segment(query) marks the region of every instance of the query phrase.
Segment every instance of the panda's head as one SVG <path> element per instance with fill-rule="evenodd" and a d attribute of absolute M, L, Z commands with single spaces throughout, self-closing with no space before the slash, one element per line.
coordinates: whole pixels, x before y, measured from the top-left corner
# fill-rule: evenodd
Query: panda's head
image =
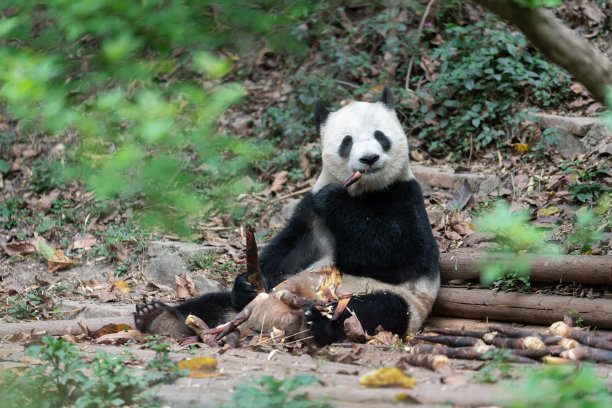
<path fill-rule="evenodd" d="M 315 105 L 315 124 L 321 136 L 323 166 L 321 174 L 312 191 L 317 191 L 328 183 L 342 183 L 356 171 L 363 172 L 363 178 L 349 188 L 349 193 L 357 195 L 370 191 L 380 190 L 397 181 L 409 179 L 413 177 L 409 167 L 409 155 L 407 139 L 393 108 L 393 97 L 390 90 L 385 87 L 380 101 L 373 103 L 354 101 L 335 112 L 331 112 L 318 100 Z"/>

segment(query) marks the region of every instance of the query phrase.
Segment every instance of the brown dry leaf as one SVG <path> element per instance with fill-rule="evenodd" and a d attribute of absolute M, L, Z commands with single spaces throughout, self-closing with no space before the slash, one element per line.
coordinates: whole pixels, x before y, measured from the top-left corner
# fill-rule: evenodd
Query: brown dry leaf
<path fill-rule="evenodd" d="M 456 192 L 454 197 L 448 201 L 446 208 L 449 210 L 462 210 L 467 204 L 470 200 L 472 196 L 472 190 L 468 182 L 464 181 L 459 187 Z"/>
<path fill-rule="evenodd" d="M 272 191 L 276 193 L 280 192 L 284 185 L 288 180 L 288 171 L 284 170 L 283 171 L 276 173 L 274 177 L 274 180 L 270 188 L 271 190 Z"/>
<path fill-rule="evenodd" d="M 111 291 L 116 292 L 114 291 L 124 294 L 126 294 L 130 292 L 130 288 L 128 284 L 126 282 L 122 281 L 113 281 L 113 287 L 112 285 Z"/>
<path fill-rule="evenodd" d="M 222 374 L 216 371 L 218 364 L 217 359 L 210 357 L 196 357 L 198 358 L 186 359 L 181 361 L 177 363 L 178 369 L 185 369 L 189 370 L 188 377 L 199 378 L 205 378 L 216 377 Z"/>
<path fill-rule="evenodd" d="M 364 331 L 359 321 L 355 315 L 352 316 L 344 320 L 344 332 L 349 340 L 355 342 L 364 343 L 367 339 Z"/>
<path fill-rule="evenodd" d="M 81 249 L 90 248 L 97 244 L 97 240 L 95 236 L 91 234 L 88 234 L 84 236 L 75 240 L 73 244 L 73 249 Z"/>
<path fill-rule="evenodd" d="M 454 231 L 450 230 L 446 230 L 444 234 L 445 237 L 450 240 L 455 241 L 461 240 L 461 235 L 460 235 Z"/>
<path fill-rule="evenodd" d="M 605 21 L 606 16 L 603 11 L 599 8 L 585 2 L 581 6 L 584 15 L 596 23 L 600 24 Z"/>
<path fill-rule="evenodd" d="M 303 174 L 304 174 L 305 178 L 309 178 L 311 175 L 311 165 L 310 160 L 308 157 L 307 153 L 300 151 L 299 154 L 300 162 L 299 164 Z"/>
<path fill-rule="evenodd" d="M 392 332 L 386 331 L 382 331 L 371 337 L 373 338 L 367 342 L 369 343 L 367 344 L 377 344 L 382 345 L 393 346 L 397 344 L 397 337 Z"/>
<path fill-rule="evenodd" d="M 42 213 L 46 213 L 51 207 L 54 201 L 59 197 L 60 193 L 59 189 L 55 189 L 48 194 L 41 196 L 39 200 L 35 204 L 35 209 Z"/>
<path fill-rule="evenodd" d="M 580 98 L 571 102 L 566 106 L 571 109 L 577 109 L 589 104 L 593 102 L 593 100 L 591 99 L 586 99 Z"/>
<path fill-rule="evenodd" d="M 124 264 L 127 260 L 129 255 L 128 252 L 127 248 L 126 248 L 122 246 L 114 246 L 114 250 L 115 256 L 118 261 Z"/>
<path fill-rule="evenodd" d="M 97 338 L 102 336 L 106 336 L 106 335 L 134 330 L 132 327 L 126 324 L 117 324 L 111 323 L 105 325 L 96 331 L 88 331 L 88 335 L 93 338 Z"/>
<path fill-rule="evenodd" d="M 120 345 L 128 343 L 144 343 L 146 339 L 150 334 L 146 333 L 142 333 L 133 329 L 128 331 L 122 331 L 103 335 L 96 339 L 96 344 L 116 344 Z"/>
<path fill-rule="evenodd" d="M 524 174 L 520 174 L 514 177 L 514 183 L 515 187 L 521 190 L 525 189 L 529 184 L 529 176 L 528 176 Z"/>
<path fill-rule="evenodd" d="M 468 236 L 474 233 L 475 228 L 471 228 L 473 224 L 465 222 L 461 223 L 460 223 L 452 225 L 453 230 L 462 236 Z"/>
<path fill-rule="evenodd" d="M 92 293 L 93 296 L 97 296 L 101 303 L 113 302 L 117 301 L 117 297 L 114 293 L 106 291 L 107 290 L 99 290 Z"/>
<path fill-rule="evenodd" d="M 394 367 L 382 367 L 376 370 L 371 371 L 359 378 L 359 384 L 364 386 L 373 388 L 388 387 L 397 387 L 414 388 L 416 384 L 414 377 L 408 376 L 398 368 Z"/>
<path fill-rule="evenodd" d="M 63 252 L 63 251 L 58 249 L 48 261 L 48 265 L 47 270 L 49 273 L 53 273 L 57 271 L 69 269 L 73 265 L 73 261 L 68 258 Z"/>
<path fill-rule="evenodd" d="M 190 299 L 198 295 L 198 293 L 193 282 L 189 276 L 185 273 L 180 275 L 174 275 L 175 282 L 177 286 L 176 290 L 177 294 L 177 297 L 184 299 Z"/>
<path fill-rule="evenodd" d="M 7 243 L 2 243 L 1 245 L 3 250 L 10 256 L 31 254 L 37 251 L 35 245 L 30 242 L 9 242 Z"/>
<path fill-rule="evenodd" d="M 583 85 L 578 82 L 574 82 L 568 87 L 576 94 L 581 94 L 585 92 L 585 89 Z"/>

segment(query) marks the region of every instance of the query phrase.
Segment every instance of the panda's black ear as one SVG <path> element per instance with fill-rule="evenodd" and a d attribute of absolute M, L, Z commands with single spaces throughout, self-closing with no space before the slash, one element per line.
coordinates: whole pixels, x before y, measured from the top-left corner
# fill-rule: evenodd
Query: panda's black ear
<path fill-rule="evenodd" d="M 380 100 L 388 109 L 393 110 L 394 106 L 393 96 L 391 90 L 387 87 L 385 86 L 383 90 L 381 100 Z"/>
<path fill-rule="evenodd" d="M 315 123 L 317 132 L 320 132 L 321 126 L 324 124 L 328 117 L 330 112 L 328 110 L 323 103 L 319 100 L 317 100 L 314 107 Z"/>

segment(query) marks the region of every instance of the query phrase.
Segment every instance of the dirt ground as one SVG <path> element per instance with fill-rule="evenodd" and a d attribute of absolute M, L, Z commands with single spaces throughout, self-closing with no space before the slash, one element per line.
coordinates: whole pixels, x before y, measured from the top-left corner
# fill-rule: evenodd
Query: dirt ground
<path fill-rule="evenodd" d="M 193 348 L 174 345 L 170 356 L 176 362 L 197 357 L 214 357 L 219 365 L 211 378 L 182 377 L 173 384 L 160 386 L 156 394 L 164 406 L 177 408 L 198 406 L 211 407 L 231 403 L 234 390 L 237 384 L 252 383 L 266 375 L 273 375 L 277 380 L 291 378 L 299 374 L 310 374 L 318 379 L 318 384 L 300 389 L 312 400 L 326 400 L 333 403 L 338 407 L 392 407 L 399 403 L 427 407 L 451 406 L 460 407 L 507 406 L 513 397 L 512 390 L 525 380 L 525 370 L 535 367 L 518 364 L 507 364 L 514 376 L 496 383 L 487 383 L 479 381 L 479 372 L 487 367 L 488 363 L 470 360 L 450 359 L 451 364 L 437 371 L 408 365 L 401 359 L 410 353 L 409 346 L 395 347 L 366 344 L 344 343 L 310 351 L 273 347 L 227 349 L 203 345 Z M 368 388 L 359 384 L 359 377 L 380 367 L 398 367 L 417 381 L 414 388 L 393 387 L 385 388 Z M 0 337 L 6 338 L 0 342 L 0 369 L 6 368 L 23 361 L 23 342 L 9 342 L 6 334 L 21 325 L 25 331 L 31 331 L 37 326 L 33 323 L 1 324 Z M 79 341 L 78 346 L 90 356 L 99 348 L 113 354 L 132 353 L 132 365 L 139 366 L 155 357 L 154 351 L 144 349 L 138 344 L 112 345 L 97 344 L 93 341 Z M 455 327 L 469 323 L 472 329 L 480 330 L 496 323 L 432 318 L 425 323 L 427 328 L 444 326 Z M 79 333 L 75 321 L 54 322 L 56 327 L 50 329 L 39 324 L 38 329 L 43 328 L 52 333 Z M 598 364 L 595 368 L 596 373 L 604 380 L 608 387 L 612 386 L 612 365 Z M 112 321 L 130 323 L 131 317 L 124 314 Z M 524 328 L 541 331 L 543 327 L 529 326 Z M 94 328 L 93 319 L 84 321 Z M 32 336 L 27 341 L 33 340 L 37 336 Z M 108 318 L 98 320 L 109 322 Z M 74 340 L 79 336 L 66 338 Z"/>

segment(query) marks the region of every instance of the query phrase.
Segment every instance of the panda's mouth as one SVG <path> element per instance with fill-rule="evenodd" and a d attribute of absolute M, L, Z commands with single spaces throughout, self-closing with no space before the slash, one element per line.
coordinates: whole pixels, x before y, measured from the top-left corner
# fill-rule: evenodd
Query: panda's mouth
<path fill-rule="evenodd" d="M 358 171 L 364 175 L 364 176 L 367 175 L 375 173 L 382 169 L 383 168 L 379 167 L 377 168 L 373 168 L 357 169 L 354 171 Z"/>

